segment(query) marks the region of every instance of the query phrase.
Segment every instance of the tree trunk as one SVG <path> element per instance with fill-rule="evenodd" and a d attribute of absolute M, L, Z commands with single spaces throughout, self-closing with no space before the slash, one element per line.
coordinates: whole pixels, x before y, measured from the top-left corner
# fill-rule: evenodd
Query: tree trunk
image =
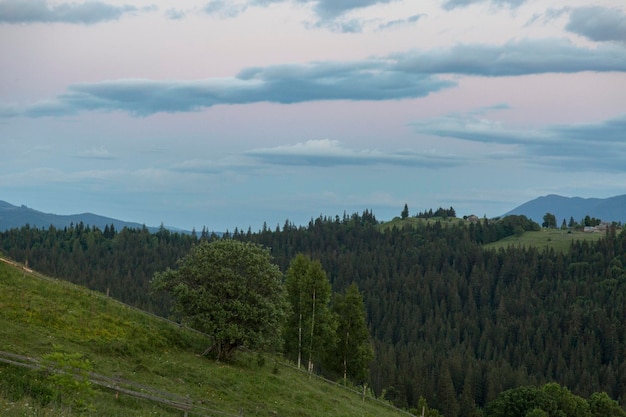
<path fill-rule="evenodd" d="M 313 350 L 314 327 L 315 321 L 315 316 L 316 296 L 316 292 L 314 287 L 313 291 L 312 312 L 311 326 L 310 345 L 309 351 L 308 372 L 312 374 L 313 368 L 312 356 Z"/>
<path fill-rule="evenodd" d="M 302 348 L 302 313 L 300 312 L 299 316 L 298 337 L 298 353 L 297 366 L 299 370 L 301 366 Z"/>
<path fill-rule="evenodd" d="M 347 348 L 349 344 L 349 330 L 346 334 L 346 339 L 344 349 L 343 361 L 344 379 L 344 385 L 347 385 Z"/>

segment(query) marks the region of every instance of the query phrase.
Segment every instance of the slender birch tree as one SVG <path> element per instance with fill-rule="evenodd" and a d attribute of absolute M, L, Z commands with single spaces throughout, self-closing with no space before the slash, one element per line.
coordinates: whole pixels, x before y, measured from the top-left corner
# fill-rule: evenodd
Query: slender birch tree
<path fill-rule="evenodd" d="M 286 324 L 285 337 L 285 348 L 286 354 L 296 360 L 298 367 L 302 366 L 304 360 L 307 360 L 307 368 L 309 372 L 313 371 L 314 363 L 320 363 L 326 355 L 329 350 L 335 348 L 337 322 L 329 307 L 331 295 L 331 286 L 327 276 L 319 261 L 314 261 L 304 255 L 298 254 L 292 261 L 287 271 L 285 283 L 288 301 L 291 305 L 291 311 Z"/>
<path fill-rule="evenodd" d="M 341 373 L 345 384 L 349 379 L 357 383 L 365 382 L 369 373 L 369 366 L 374 354 L 367 325 L 363 298 L 356 284 L 352 283 L 346 290 L 345 294 L 335 294 L 332 305 L 332 309 L 338 320 L 337 334 L 338 338 L 335 354 L 331 356 L 334 361 L 334 368 Z"/>

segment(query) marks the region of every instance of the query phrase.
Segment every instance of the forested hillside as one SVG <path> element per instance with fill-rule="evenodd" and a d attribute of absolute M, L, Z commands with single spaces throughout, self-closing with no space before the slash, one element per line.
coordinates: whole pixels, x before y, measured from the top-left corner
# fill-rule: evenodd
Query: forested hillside
<path fill-rule="evenodd" d="M 132 229 L 124 228 L 118 232 L 113 225 L 105 227 L 104 231 L 94 227 L 90 227 L 80 224 L 68 228 L 58 229 L 52 226 L 47 229 L 40 229 L 27 226 L 0 233 L 0 249 L 16 260 L 27 263 L 42 273 L 71 281 L 108 294 L 116 299 L 148 311 L 167 316 L 168 308 L 166 301 L 150 293 L 150 281 L 154 273 L 175 266 L 177 260 L 186 254 L 197 239 L 194 236 L 170 232 L 162 227 L 157 233 L 152 233 L 146 228 Z"/>
<path fill-rule="evenodd" d="M 287 223 L 274 231 L 266 228 L 256 233 L 236 231 L 228 237 L 267 245 L 283 273 L 297 253 L 304 253 L 321 262 L 336 292 L 344 291 L 353 281 L 363 294 L 376 357 L 371 366 L 370 383 L 376 393 L 403 407 L 416 406 L 420 395 L 446 416 L 468 416 L 509 388 L 555 381 L 586 398 L 596 391 L 604 391 L 626 405 L 626 343 L 623 331 L 626 314 L 626 234 L 612 230 L 597 243 L 577 242 L 566 253 L 520 247 L 488 251 L 480 245 L 535 227 L 528 219 L 513 216 L 497 222 L 484 219 L 476 223 L 430 221 L 414 223 L 409 227 L 382 228 L 371 212 L 360 215 L 314 219 L 304 228 Z M 161 314 L 168 314 L 167 300 L 152 298 L 148 289 L 152 274 L 174 264 L 199 239 L 218 239 L 214 236 L 186 236 L 164 230 L 152 235 L 147 229 L 99 230 L 81 225 L 61 230 L 24 228 L 0 233 L 0 248 L 8 255 L 43 272 L 90 286 L 124 301 Z"/>

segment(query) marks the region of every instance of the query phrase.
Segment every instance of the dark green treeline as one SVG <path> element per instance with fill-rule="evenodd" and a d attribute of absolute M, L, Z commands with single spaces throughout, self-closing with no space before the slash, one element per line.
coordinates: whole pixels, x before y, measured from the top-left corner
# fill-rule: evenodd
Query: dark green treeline
<path fill-rule="evenodd" d="M 314 219 L 304 228 L 288 223 L 273 230 L 266 228 L 256 233 L 236 231 L 228 236 L 269 246 L 276 262 L 284 272 L 295 255 L 302 252 L 320 261 L 330 278 L 334 292 L 342 292 L 354 281 L 363 295 L 376 357 L 372 363 L 369 384 L 378 393 L 402 407 L 417 406 L 420 395 L 446 416 L 469 416 L 505 390 L 525 385 L 537 386 L 554 380 L 584 398 L 599 390 L 626 404 L 626 343 L 624 333 L 626 321 L 626 233 L 611 233 L 597 243 L 574 243 L 568 253 L 513 247 L 501 251 L 485 250 L 480 245 L 517 232 L 521 228 L 534 227 L 515 217 L 501 221 L 460 224 L 430 221 L 410 228 L 382 230 L 372 213 L 366 211 L 361 215 Z M 200 238 L 163 231 L 151 235 L 146 229 L 102 232 L 82 226 L 62 230 L 23 228 L 0 233 L 0 249 L 18 261 L 27 260 L 33 268 L 89 286 L 150 311 L 167 314 L 166 300 L 155 300 L 147 293 L 152 274 L 174 264 Z"/>
<path fill-rule="evenodd" d="M 167 315 L 169 304 L 163 297 L 151 294 L 150 281 L 155 273 L 176 265 L 177 260 L 187 254 L 197 238 L 193 236 L 170 232 L 163 228 L 158 233 L 151 233 L 147 228 L 115 230 L 112 225 L 103 231 L 80 224 L 62 229 L 51 227 L 47 229 L 38 229 L 27 226 L 0 233 L 0 250 L 19 262 L 28 262 L 29 266 L 45 274 L 70 281 L 110 295 L 114 298 L 142 309 L 160 315 Z"/>

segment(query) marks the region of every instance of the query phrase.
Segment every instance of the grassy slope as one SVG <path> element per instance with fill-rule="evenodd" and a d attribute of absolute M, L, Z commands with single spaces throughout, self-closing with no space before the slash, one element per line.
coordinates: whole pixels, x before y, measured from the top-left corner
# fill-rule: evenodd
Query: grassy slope
<path fill-rule="evenodd" d="M 495 242 L 482 245 L 486 248 L 491 249 L 496 249 L 505 248 L 509 246 L 534 247 L 540 250 L 547 248 L 552 248 L 558 251 L 567 251 L 571 243 L 578 240 L 596 241 L 606 235 L 603 233 L 587 233 L 580 231 L 574 231 L 570 232 L 558 229 L 543 229 L 539 231 L 524 232 L 521 236 L 510 236 Z M 392 220 L 387 222 L 382 223 L 377 227 L 382 231 L 396 227 L 400 229 L 407 226 L 411 226 L 419 224 L 440 222 L 442 226 L 462 223 L 466 224 L 465 220 L 458 218 L 446 218 L 448 219 L 436 218 L 424 219 L 412 217 L 405 219 L 397 217 Z"/>
<path fill-rule="evenodd" d="M 322 381 L 280 364 L 275 357 L 266 356 L 263 364 L 254 353 L 239 353 L 232 363 L 218 363 L 198 355 L 211 343 L 205 337 L 127 307 L 92 291 L 63 282 L 49 279 L 0 262 L 0 350 L 37 358 L 60 348 L 67 353 L 80 353 L 92 363 L 94 373 L 117 377 L 183 396 L 206 408 L 230 415 L 261 416 L 391 416 L 407 415 L 369 398 L 365 400 L 351 391 Z M 39 416 L 80 415 L 54 403 L 42 405 L 27 397 L 18 398 L 6 388 L 17 381 L 28 380 L 32 389 L 36 381 L 46 381 L 42 373 L 0 363 L 0 415 L 7 416 L 35 415 Z M 90 416 L 180 416 L 184 413 L 147 400 L 131 398 L 122 394 L 116 399 L 114 391 L 98 387 L 90 401 L 93 406 Z"/>
<path fill-rule="evenodd" d="M 579 240 L 596 241 L 606 235 L 603 233 L 587 233 L 580 231 L 574 231 L 570 232 L 558 229 L 543 229 L 539 231 L 526 232 L 519 236 L 510 236 L 495 242 L 484 245 L 485 248 L 496 249 L 505 248 L 509 246 L 531 247 L 535 247 L 540 250 L 547 248 L 553 248 L 554 250 L 564 252 L 568 250 L 572 242 Z"/>

